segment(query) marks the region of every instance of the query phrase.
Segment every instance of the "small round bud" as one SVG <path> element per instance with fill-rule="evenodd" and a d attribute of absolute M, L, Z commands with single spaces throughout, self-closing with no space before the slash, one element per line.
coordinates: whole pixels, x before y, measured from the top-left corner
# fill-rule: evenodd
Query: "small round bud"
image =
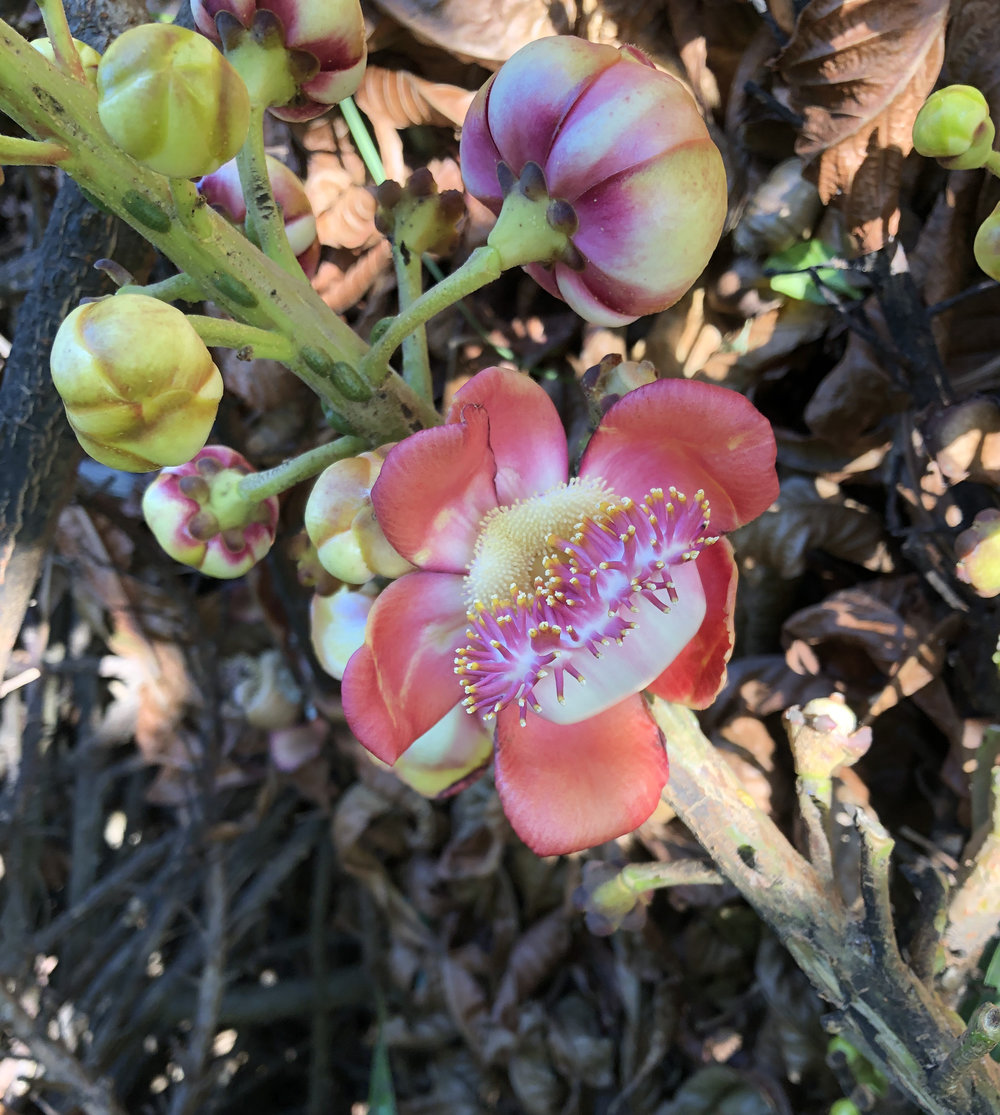
<path fill-rule="evenodd" d="M 274 541 L 279 513 L 279 500 L 274 496 L 256 502 L 243 496 L 238 487 L 240 479 L 255 470 L 243 456 L 224 446 L 208 446 L 187 463 L 163 470 L 145 491 L 142 502 L 143 516 L 163 549 L 176 560 L 199 570 L 206 575 L 222 579 L 232 579 L 245 573 L 268 553 Z"/>
<path fill-rule="evenodd" d="M 930 96 L 919 111 L 913 126 L 913 140 L 915 149 L 923 156 L 937 158 L 947 169 L 975 169 L 983 166 L 991 153 L 995 132 L 986 99 L 978 89 L 964 85 L 952 85 L 937 91 Z"/>
<path fill-rule="evenodd" d="M 856 716 L 845 703 L 841 695 L 837 694 L 827 698 L 816 698 L 803 707 L 795 706 L 785 712 L 785 726 L 794 756 L 796 771 L 801 778 L 808 782 L 823 781 L 831 778 L 837 770 L 854 765 L 869 749 L 872 737 L 870 727 L 858 728 Z"/>
<path fill-rule="evenodd" d="M 1000 511 L 991 508 L 979 512 L 975 517 L 971 526 L 959 535 L 955 543 L 956 554 L 959 558 L 957 572 L 960 580 L 971 585 L 977 594 L 987 599 L 1000 595 Z"/>
<path fill-rule="evenodd" d="M 84 450 L 101 463 L 128 471 L 141 472 L 188 461 L 207 441 L 223 390 L 223 380 L 202 340 L 183 313 L 168 304 L 142 294 L 123 294 L 78 307 L 65 319 L 57 332 L 50 359 L 53 382 L 63 401 L 69 421 Z"/>
<path fill-rule="evenodd" d="M 306 529 L 317 550 L 319 561 L 330 574 L 350 584 L 363 584 L 376 576 L 399 577 L 413 568 L 387 541 L 375 517 L 371 501 L 371 489 L 378 477 L 390 445 L 333 463 L 317 479 L 307 503 L 304 516 Z"/>
<path fill-rule="evenodd" d="M 92 88 L 96 88 L 97 72 L 101 57 L 95 49 L 86 43 L 74 38 L 72 42 L 80 58 L 86 82 Z M 56 58 L 54 50 L 50 39 L 46 37 L 33 40 L 30 45 L 55 65 Z"/>
<path fill-rule="evenodd" d="M 1000 281 L 1000 205 L 998 205 L 980 226 L 974 239 L 974 255 L 978 264 L 985 273 L 995 280 Z"/>
<path fill-rule="evenodd" d="M 314 595 L 310 607 L 310 626 L 313 649 L 324 670 L 337 680 L 341 680 L 350 657 L 363 645 L 368 615 L 374 603 L 374 594 L 345 585 L 330 595 Z"/>
<path fill-rule="evenodd" d="M 190 178 L 210 173 L 234 157 L 244 142 L 249 125 L 250 103 L 246 87 L 239 75 L 213 44 L 197 33 L 175 25 L 147 24 L 128 30 L 113 42 L 98 66 L 98 111 L 102 124 L 117 144 L 137 161 L 169 177 Z"/>

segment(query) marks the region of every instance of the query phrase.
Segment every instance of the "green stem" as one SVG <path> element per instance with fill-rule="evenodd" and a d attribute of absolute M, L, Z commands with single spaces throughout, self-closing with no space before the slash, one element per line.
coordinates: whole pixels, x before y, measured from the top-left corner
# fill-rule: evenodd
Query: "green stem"
<path fill-rule="evenodd" d="M 295 345 L 280 334 L 230 320 L 197 315 L 187 315 L 187 319 L 207 346 L 229 348 L 244 351 L 246 359 L 271 359 L 287 365 L 295 356 Z"/>
<path fill-rule="evenodd" d="M 385 170 L 379 152 L 370 135 L 362 117 L 351 96 L 338 103 L 358 152 L 377 186 L 386 180 Z"/>
<path fill-rule="evenodd" d="M 402 340 L 403 379 L 416 393 L 428 401 L 433 401 L 433 386 L 425 327 L 421 325 Z M 422 285 L 422 262 L 418 253 L 404 253 L 393 244 L 393 252 L 400 312 L 404 312 L 421 297 Z"/>
<path fill-rule="evenodd" d="M 57 64 L 64 73 L 77 82 L 86 83 L 82 62 L 73 41 L 62 0 L 38 0 L 38 4 Z"/>
<path fill-rule="evenodd" d="M 9 165 L 56 165 L 71 154 L 67 148 L 57 143 L 1 135 L 0 140 L 0 166 Z"/>
<path fill-rule="evenodd" d="M 484 245 L 473 252 L 462 266 L 443 281 L 430 289 L 397 316 L 378 340 L 361 363 L 360 372 L 376 384 L 388 373 L 388 361 L 403 340 L 435 315 L 469 294 L 495 280 L 501 273 L 500 254 L 489 245 Z"/>
<path fill-rule="evenodd" d="M 185 179 L 169 179 L 171 194 L 180 220 L 195 239 L 201 242 L 207 242 L 212 236 L 212 222 L 205 199 L 198 191 L 194 183 Z"/>
<path fill-rule="evenodd" d="M 119 293 L 130 293 L 141 294 L 167 302 L 182 301 L 193 303 L 204 300 L 206 296 L 192 277 L 184 273 L 179 273 L 159 282 L 145 285 L 128 283 L 119 287 Z"/>
<path fill-rule="evenodd" d="M 992 151 L 982 166 L 996 177 L 1000 177 L 1000 152 Z"/>
<path fill-rule="evenodd" d="M 267 169 L 263 127 L 266 108 L 255 104 L 251 109 L 250 123 L 246 140 L 237 157 L 241 187 L 247 208 L 246 231 L 251 241 L 259 245 L 266 256 L 276 262 L 290 275 L 301 278 L 302 270 L 289 243 L 281 210 L 276 202 Z"/>
<path fill-rule="evenodd" d="M 508 347 L 496 344 L 491 338 L 489 333 L 473 314 L 463 300 L 455 304 L 457 309 L 469 326 L 483 342 L 488 347 L 494 351 L 500 358 L 523 368 L 515 352 Z M 425 254 L 423 261 L 424 266 L 436 282 L 441 282 L 445 277 L 443 272 L 437 263 L 429 254 Z"/>
<path fill-rule="evenodd" d="M 240 480 L 237 487 L 241 496 L 256 502 L 278 495 L 301 482 L 318 474 L 331 464 L 346 457 L 354 456 L 368 448 L 368 444 L 362 438 L 346 436 L 306 452 L 267 471 L 248 475 Z"/>

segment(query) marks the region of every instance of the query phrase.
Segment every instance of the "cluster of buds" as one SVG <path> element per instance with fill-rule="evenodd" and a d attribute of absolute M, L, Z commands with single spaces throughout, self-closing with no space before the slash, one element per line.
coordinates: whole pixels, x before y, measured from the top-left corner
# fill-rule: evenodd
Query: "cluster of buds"
<path fill-rule="evenodd" d="M 241 493 L 238 482 L 253 471 L 249 462 L 237 452 L 222 446 L 208 446 L 186 464 L 164 469 L 144 493 L 142 504 L 144 518 L 163 549 L 175 559 L 212 577 L 227 579 L 241 576 L 266 555 L 274 541 L 279 513 L 279 502 L 274 496 L 254 501 Z"/>
<path fill-rule="evenodd" d="M 102 124 L 118 145 L 139 162 L 169 177 L 190 178 L 210 173 L 234 157 L 246 138 L 250 119 L 250 98 L 243 80 L 217 48 L 197 33 L 172 24 L 146 24 L 130 29 L 115 40 L 101 59 L 97 72 L 98 110 Z"/>
<path fill-rule="evenodd" d="M 207 441 L 223 391 L 222 377 L 202 339 L 182 312 L 159 300 L 140 294 L 124 294 L 82 305 L 68 315 L 57 332 L 50 358 L 52 379 L 63 401 L 69 421 L 84 450 L 104 465 L 138 473 L 188 461 Z"/>
<path fill-rule="evenodd" d="M 276 202 L 282 214 L 285 230 L 290 246 L 307 277 L 312 277 L 317 271 L 321 249 L 316 230 L 316 220 L 303 183 L 285 164 L 269 155 L 266 158 L 267 171 Z M 247 217 L 247 206 L 241 185 L 237 163 L 233 160 L 198 181 L 198 190 L 208 203 L 234 224 L 243 225 Z"/>
<path fill-rule="evenodd" d="M 192 0 L 191 6 L 196 28 L 212 40 L 223 43 L 226 51 L 247 79 L 256 99 L 282 120 L 294 121 L 311 120 L 355 92 L 365 71 L 367 53 L 364 19 L 358 0 Z"/>

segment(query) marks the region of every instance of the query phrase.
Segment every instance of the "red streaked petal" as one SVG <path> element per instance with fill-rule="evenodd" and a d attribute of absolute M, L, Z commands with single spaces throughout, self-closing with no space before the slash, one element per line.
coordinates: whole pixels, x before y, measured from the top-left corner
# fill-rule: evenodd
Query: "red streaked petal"
<path fill-rule="evenodd" d="M 704 549 L 694 564 L 700 574 L 706 598 L 706 614 L 698 632 L 664 672 L 647 686 L 648 690 L 663 699 L 698 709 L 708 708 L 726 681 L 726 668 L 733 646 L 733 617 L 737 580 L 737 571 L 731 546 L 727 540 L 721 539 L 717 543 Z"/>
<path fill-rule="evenodd" d="M 567 481 L 568 453 L 566 436 L 556 408 L 544 389 L 524 374 L 508 369 L 493 367 L 482 370 L 457 392 L 448 415 L 448 423 L 457 422 L 471 404 L 484 408 L 489 417 L 489 445 L 496 463 L 495 486 L 499 505 L 506 505 L 544 492 Z"/>
<path fill-rule="evenodd" d="M 730 389 L 695 381 L 668 378 L 629 392 L 607 412 L 584 454 L 580 475 L 603 478 L 619 495 L 627 494 L 638 500 L 655 486 L 666 490 L 672 485 L 692 499 L 697 489 L 703 489 L 711 504 L 710 532 L 726 532 L 762 513 L 778 495 L 778 482 L 774 466 L 776 451 L 774 436 L 769 423 L 745 397 Z"/>
<path fill-rule="evenodd" d="M 448 574 L 416 572 L 394 581 L 378 598 L 369 616 L 364 645 L 350 658 L 343 678 L 342 695 L 347 721 L 362 745 L 383 761 L 392 764 L 413 743 L 458 704 L 463 693 L 454 672 L 454 651 L 463 641 L 467 622 L 461 578 Z"/>
<path fill-rule="evenodd" d="M 496 465 L 489 441 L 490 421 L 484 408 L 468 405 L 459 411 L 460 420 L 411 435 L 390 450 L 372 491 L 372 501 L 379 524 L 391 545 L 412 564 L 434 571 L 463 574 L 472 558 L 481 519 L 499 503 L 494 482 Z"/>
<path fill-rule="evenodd" d="M 478 92 L 470 105 L 463 124 L 460 145 L 460 158 L 463 181 L 469 193 L 498 213 L 503 200 L 497 172 L 498 165 L 503 159 L 490 133 L 487 116 L 490 93 L 495 80 L 495 74 Z"/>
<path fill-rule="evenodd" d="M 588 848 L 631 832 L 649 818 L 655 808 L 669 772 L 661 735 L 642 699 L 635 696 L 582 723 L 557 726 L 529 712 L 525 728 L 520 726 L 517 708 L 507 708 L 498 717 L 496 765 L 496 781 L 504 811 L 520 838 L 539 855 L 563 854 Z"/>

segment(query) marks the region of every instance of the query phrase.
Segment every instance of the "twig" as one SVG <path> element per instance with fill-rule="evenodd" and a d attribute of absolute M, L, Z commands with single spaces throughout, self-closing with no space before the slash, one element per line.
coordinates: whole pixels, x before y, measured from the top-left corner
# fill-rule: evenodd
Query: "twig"
<path fill-rule="evenodd" d="M 949 1094 L 954 1092 L 962 1076 L 977 1062 L 988 1056 L 1000 1042 L 1000 1007 L 992 1003 L 986 1003 L 977 1008 L 954 1050 L 936 1072 L 935 1079 L 942 1091 Z"/>
<path fill-rule="evenodd" d="M 108 1081 L 91 1077 L 81 1063 L 60 1041 L 51 1039 L 40 1031 L 36 1022 L 20 1004 L 3 983 L 0 983 L 0 1022 L 28 1047 L 32 1056 L 46 1071 L 45 1083 L 71 1090 L 75 1101 L 87 1115 L 128 1115 L 115 1099 Z"/>

